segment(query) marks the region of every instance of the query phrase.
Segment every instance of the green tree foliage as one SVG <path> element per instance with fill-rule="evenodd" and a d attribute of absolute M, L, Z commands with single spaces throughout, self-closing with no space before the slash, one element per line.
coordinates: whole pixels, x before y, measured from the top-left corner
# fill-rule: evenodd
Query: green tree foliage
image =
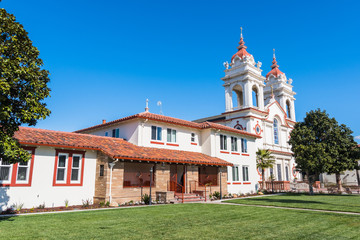
<path fill-rule="evenodd" d="M 38 120 L 46 118 L 50 113 L 43 100 L 49 96 L 50 90 L 47 86 L 49 79 L 49 71 L 42 69 L 43 63 L 39 56 L 39 51 L 33 45 L 22 25 L 16 21 L 15 17 L 11 14 L 7 13 L 5 9 L 0 9 L 0 158 L 6 161 L 15 162 L 29 159 L 28 153 L 22 149 L 17 141 L 13 137 L 18 128 L 22 124 L 26 124 L 30 126 L 34 126 Z"/>
<path fill-rule="evenodd" d="M 351 135 L 352 134 L 351 130 L 344 125 L 339 125 L 335 118 L 330 118 L 326 111 L 318 110 L 308 112 L 303 122 L 297 122 L 291 134 L 290 143 L 299 170 L 306 173 L 309 179 L 309 183 L 310 193 L 313 193 L 312 185 L 313 183 L 313 175 L 327 172 L 325 173 L 339 173 L 348 169 L 354 169 L 355 165 L 355 160 L 353 154 L 356 144 Z"/>
<path fill-rule="evenodd" d="M 268 149 L 258 149 L 258 150 L 256 153 L 256 160 L 257 168 L 261 168 L 262 180 L 262 185 L 261 189 L 265 189 L 266 188 L 265 183 L 265 169 L 270 168 L 272 168 L 275 162 L 274 158 L 271 154 L 270 150 Z"/>

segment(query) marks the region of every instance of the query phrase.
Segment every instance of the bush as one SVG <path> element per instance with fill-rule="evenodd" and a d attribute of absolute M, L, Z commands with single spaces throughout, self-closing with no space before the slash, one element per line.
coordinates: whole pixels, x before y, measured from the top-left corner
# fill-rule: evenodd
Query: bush
<path fill-rule="evenodd" d="M 45 207 L 45 203 L 41 204 L 36 208 L 40 209 L 44 209 Z"/>
<path fill-rule="evenodd" d="M 0 213 L 5 215 L 6 214 L 16 214 L 16 211 L 11 207 L 8 208 L 4 211 L 3 211 Z"/>
<path fill-rule="evenodd" d="M 88 206 L 92 205 L 92 203 L 91 199 L 85 199 L 87 200 L 82 200 L 82 207 L 85 208 L 90 207 Z"/>
<path fill-rule="evenodd" d="M 148 194 L 144 194 L 141 199 L 147 206 L 150 202 L 150 196 Z"/>
<path fill-rule="evenodd" d="M 99 202 L 99 206 L 102 207 L 106 206 L 105 205 L 105 203 L 106 202 L 103 201 Z"/>
<path fill-rule="evenodd" d="M 220 199 L 221 195 L 220 196 L 220 192 L 215 191 L 212 195 L 215 200 L 218 199 Z"/>
<path fill-rule="evenodd" d="M 12 208 L 16 210 L 17 211 L 19 211 L 23 208 L 24 204 L 25 203 L 16 203 L 12 205 Z"/>
<path fill-rule="evenodd" d="M 108 200 L 105 205 L 107 207 L 109 207 L 110 206 L 110 202 Z"/>

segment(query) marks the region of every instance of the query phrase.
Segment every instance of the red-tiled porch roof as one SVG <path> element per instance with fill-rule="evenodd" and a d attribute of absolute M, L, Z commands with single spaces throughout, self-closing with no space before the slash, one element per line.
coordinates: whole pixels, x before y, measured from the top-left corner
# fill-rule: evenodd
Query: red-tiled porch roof
<path fill-rule="evenodd" d="M 20 127 L 19 131 L 16 132 L 14 137 L 23 145 L 47 146 L 68 148 L 85 149 L 98 150 L 112 158 L 113 158 L 148 161 L 173 162 L 179 163 L 192 164 L 216 165 L 227 166 L 231 166 L 232 164 L 221 159 L 209 156 L 201 153 L 176 150 L 143 147 L 137 146 L 122 139 L 118 138 L 104 137 L 86 134 L 73 133 L 40 129 L 25 127 Z"/>
<path fill-rule="evenodd" d="M 102 124 L 97 125 L 87 128 L 75 131 L 75 133 L 84 133 L 98 128 L 107 126 L 122 122 L 127 120 L 139 118 L 168 123 L 188 127 L 199 129 L 213 128 L 231 132 L 256 138 L 262 138 L 258 136 L 258 135 L 247 132 L 243 130 L 240 130 L 225 126 L 220 124 L 216 124 L 211 122 L 207 122 L 199 123 L 189 121 L 171 117 L 161 115 L 148 112 L 144 112 L 126 117 L 109 122 Z"/>

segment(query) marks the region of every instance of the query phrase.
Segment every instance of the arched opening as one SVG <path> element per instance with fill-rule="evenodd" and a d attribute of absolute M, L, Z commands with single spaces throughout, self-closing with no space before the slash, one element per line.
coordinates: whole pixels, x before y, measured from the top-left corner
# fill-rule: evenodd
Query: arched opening
<path fill-rule="evenodd" d="M 256 86 L 254 85 L 252 88 L 252 100 L 253 104 L 251 104 L 255 107 L 258 107 L 258 90 Z"/>
<path fill-rule="evenodd" d="M 232 95 L 233 107 L 235 109 L 241 109 L 239 108 L 243 107 L 243 91 L 241 86 L 239 85 L 234 86 L 234 87 L 232 91 Z"/>
<path fill-rule="evenodd" d="M 286 102 L 286 111 L 287 117 L 291 119 L 291 111 L 290 102 L 288 99 Z"/>
<path fill-rule="evenodd" d="M 274 140 L 274 144 L 279 144 L 279 132 L 278 121 L 275 117 L 273 124 Z"/>

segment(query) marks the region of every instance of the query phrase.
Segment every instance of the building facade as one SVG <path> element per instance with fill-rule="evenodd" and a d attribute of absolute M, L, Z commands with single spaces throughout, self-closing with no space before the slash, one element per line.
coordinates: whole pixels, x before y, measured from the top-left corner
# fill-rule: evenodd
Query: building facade
<path fill-rule="evenodd" d="M 189 201 L 193 200 L 194 194 L 203 198 L 216 191 L 224 195 L 230 193 L 240 194 L 258 191 L 261 179 L 260 172 L 256 167 L 256 150 L 261 149 L 270 149 L 277 160 L 273 169 L 268 169 L 265 176 L 267 185 L 272 177 L 273 182 L 283 190 L 289 190 L 289 182 L 301 176 L 295 170 L 295 163 L 288 143 L 289 135 L 295 123 L 295 93 L 292 89 L 292 80 L 287 78 L 280 70 L 274 54 L 271 70 L 264 78 L 261 68 L 261 62 L 256 63 L 253 56 L 247 52 L 242 35 L 236 52 L 232 57 L 230 63 L 225 63 L 225 75 L 222 79 L 225 92 L 225 111 L 218 115 L 191 121 L 150 113 L 147 105 L 144 112 L 108 122 L 104 120 L 101 124 L 70 133 L 30 128 L 20 128 L 15 137 L 32 155 L 30 162 L 13 164 L 0 161 L 0 207 L 3 209 L 17 203 L 24 203 L 24 207 L 30 208 L 45 203 L 46 207 L 63 206 L 66 200 L 71 205 L 79 205 L 84 200 L 90 199 L 95 203 L 108 201 L 114 205 L 130 201 L 140 201 L 142 196 L 151 192 L 154 200 L 159 193 L 165 196 L 167 200 L 184 200 L 184 193 Z"/>

